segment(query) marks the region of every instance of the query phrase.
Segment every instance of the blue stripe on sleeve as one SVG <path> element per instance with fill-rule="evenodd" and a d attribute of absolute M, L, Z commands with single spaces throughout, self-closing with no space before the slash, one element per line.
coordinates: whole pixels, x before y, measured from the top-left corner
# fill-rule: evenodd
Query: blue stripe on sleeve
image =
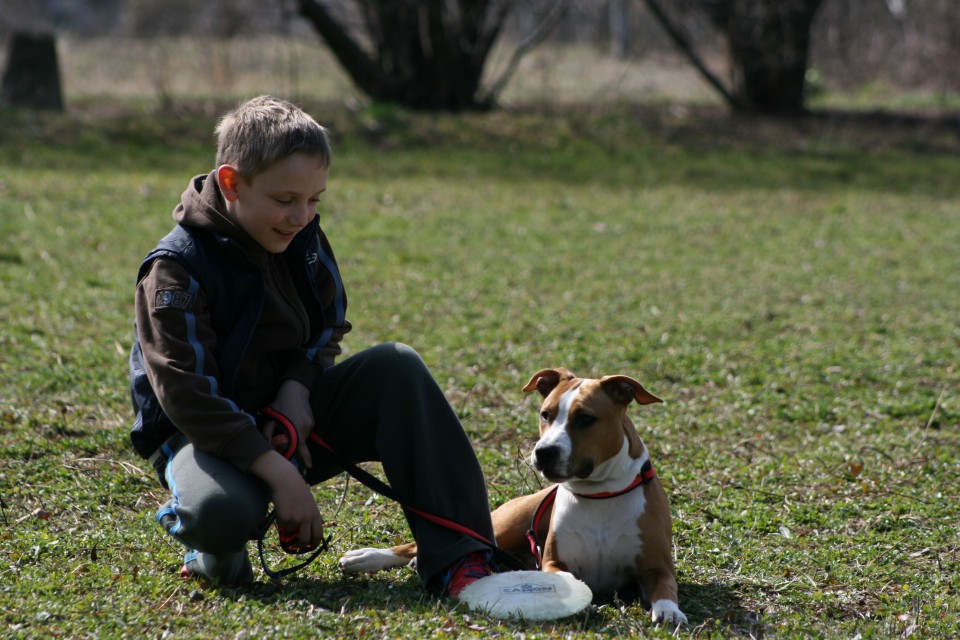
<path fill-rule="evenodd" d="M 197 334 L 197 321 L 196 316 L 191 310 L 184 313 L 187 329 L 187 340 L 194 351 L 196 360 L 194 373 L 207 379 L 210 386 L 210 395 L 226 402 L 231 410 L 248 416 L 252 423 L 256 425 L 255 419 L 247 413 L 242 411 L 238 405 L 230 399 L 220 395 L 219 384 L 216 377 L 206 374 L 205 350 Z M 195 296 L 199 290 L 199 283 L 191 277 L 188 293 Z"/>

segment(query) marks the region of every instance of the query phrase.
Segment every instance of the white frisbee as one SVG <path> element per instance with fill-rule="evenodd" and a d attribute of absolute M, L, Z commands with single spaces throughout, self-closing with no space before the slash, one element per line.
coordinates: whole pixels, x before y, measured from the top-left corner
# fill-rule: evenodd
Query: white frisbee
<path fill-rule="evenodd" d="M 471 583 L 462 590 L 458 598 L 472 610 L 484 613 L 492 617 L 532 620 L 553 620 L 573 615 L 585 609 L 592 600 L 592 592 L 586 584 L 567 572 L 553 573 L 538 571 L 510 571 L 491 575 Z"/>

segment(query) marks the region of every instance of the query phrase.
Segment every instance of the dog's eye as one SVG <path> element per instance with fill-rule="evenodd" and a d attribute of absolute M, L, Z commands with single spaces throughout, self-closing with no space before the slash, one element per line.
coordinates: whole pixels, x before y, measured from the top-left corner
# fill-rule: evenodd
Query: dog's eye
<path fill-rule="evenodd" d="M 597 421 L 597 417 L 592 415 L 584 414 L 579 414 L 576 418 L 576 423 L 578 427 L 583 428 L 587 428 L 593 425 Z"/>
<path fill-rule="evenodd" d="M 544 422 L 549 422 L 550 416 L 548 411 L 542 411 L 540 415 L 541 420 Z"/>

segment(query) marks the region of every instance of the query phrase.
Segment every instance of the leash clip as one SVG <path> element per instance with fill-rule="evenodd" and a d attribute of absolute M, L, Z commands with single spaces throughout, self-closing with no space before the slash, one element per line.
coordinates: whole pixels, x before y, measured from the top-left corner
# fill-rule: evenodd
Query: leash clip
<path fill-rule="evenodd" d="M 530 545 L 531 552 L 535 559 L 535 568 L 538 570 L 542 569 L 542 562 L 543 550 L 533 529 L 529 529 L 526 533 L 526 537 Z"/>

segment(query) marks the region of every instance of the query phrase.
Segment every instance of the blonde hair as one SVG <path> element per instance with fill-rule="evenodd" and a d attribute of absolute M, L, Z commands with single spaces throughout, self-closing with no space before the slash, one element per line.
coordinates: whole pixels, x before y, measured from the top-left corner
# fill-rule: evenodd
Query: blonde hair
<path fill-rule="evenodd" d="M 215 130 L 218 140 L 216 167 L 228 164 L 234 166 L 242 178 L 249 181 L 274 163 L 295 153 L 303 153 L 318 158 L 323 166 L 329 167 L 332 159 L 332 152 L 328 132 L 309 115 L 288 101 L 267 95 L 249 99 L 221 117 Z"/>

